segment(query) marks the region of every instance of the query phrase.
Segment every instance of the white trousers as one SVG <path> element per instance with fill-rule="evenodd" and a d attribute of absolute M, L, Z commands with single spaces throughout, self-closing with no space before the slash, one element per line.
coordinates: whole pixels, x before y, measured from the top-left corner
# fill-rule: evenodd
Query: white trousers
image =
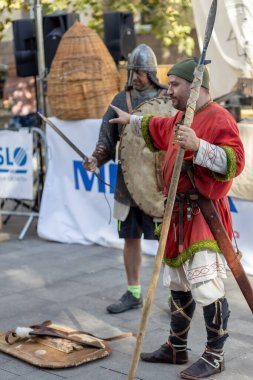
<path fill-rule="evenodd" d="M 197 253 L 189 260 L 181 266 L 177 268 L 173 268 L 166 265 L 165 264 L 163 280 L 165 286 L 169 287 L 170 290 L 179 291 L 191 291 L 195 302 L 202 306 L 206 306 L 225 296 L 225 293 L 223 279 L 227 277 L 224 258 L 222 254 L 216 253 L 209 251 L 202 251 Z"/>

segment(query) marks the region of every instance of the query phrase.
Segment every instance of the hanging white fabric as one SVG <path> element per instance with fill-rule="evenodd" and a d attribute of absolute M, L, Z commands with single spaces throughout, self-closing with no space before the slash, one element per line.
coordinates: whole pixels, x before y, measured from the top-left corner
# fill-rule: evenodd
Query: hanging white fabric
<path fill-rule="evenodd" d="M 207 55 L 207 59 L 211 59 L 212 63 L 208 66 L 211 78 L 211 94 L 213 98 L 216 98 L 230 92 L 234 87 L 239 77 L 253 78 L 253 42 L 252 38 L 253 30 L 253 17 L 252 0 L 225 0 L 218 1 L 216 18 L 213 33 L 209 45 Z M 195 23 L 200 49 L 203 45 L 203 40 L 208 13 L 212 0 L 192 0 Z"/>

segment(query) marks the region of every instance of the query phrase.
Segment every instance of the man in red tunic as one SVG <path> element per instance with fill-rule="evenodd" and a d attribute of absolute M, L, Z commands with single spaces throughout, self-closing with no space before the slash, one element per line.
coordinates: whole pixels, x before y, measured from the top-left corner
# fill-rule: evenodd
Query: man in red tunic
<path fill-rule="evenodd" d="M 143 136 L 149 148 L 153 150 L 166 150 L 166 155 L 163 170 L 166 197 L 169 188 L 178 149 L 180 145 L 185 148 L 184 162 L 178 185 L 177 194 L 173 212 L 164 255 L 164 282 L 171 289 L 172 303 L 170 333 L 167 342 L 154 352 L 141 354 L 141 359 L 148 362 L 158 362 L 176 364 L 188 363 L 187 337 L 196 304 L 202 305 L 207 334 L 206 349 L 199 360 L 180 374 L 183 379 L 197 379 L 211 376 L 224 370 L 224 359 L 223 346 L 228 335 L 227 324 L 230 312 L 225 294 L 223 280 L 226 276 L 224 257 L 196 202 L 196 193 L 212 200 L 218 212 L 220 218 L 230 238 L 232 238 L 232 224 L 227 195 L 234 178 L 242 172 L 244 165 L 244 151 L 236 123 L 230 113 L 212 101 L 209 91 L 209 76 L 206 67 L 204 73 L 203 80 L 193 122 L 190 128 L 183 125 L 183 119 L 191 89 L 191 84 L 196 63 L 193 59 L 188 59 L 174 65 L 168 73 L 169 79 L 168 92 L 174 107 L 180 111 L 173 117 L 163 117 L 148 115 L 142 116 L 130 115 L 113 106 L 119 117 L 110 121 L 112 123 L 130 124 L 135 133 Z M 192 176 L 187 175 L 191 166 Z"/>

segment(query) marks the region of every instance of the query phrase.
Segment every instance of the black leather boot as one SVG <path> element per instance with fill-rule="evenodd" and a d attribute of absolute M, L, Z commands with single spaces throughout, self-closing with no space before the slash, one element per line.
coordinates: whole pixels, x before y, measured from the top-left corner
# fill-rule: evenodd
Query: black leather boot
<path fill-rule="evenodd" d="M 142 353 L 140 357 L 144 361 L 156 363 L 184 364 L 188 362 L 187 339 L 188 332 L 190 328 L 190 324 L 195 308 L 195 302 L 192 297 L 191 292 L 181 292 L 171 291 L 171 324 L 170 335 L 167 342 L 161 346 L 158 350 L 150 353 Z"/>
<path fill-rule="evenodd" d="M 153 352 L 149 353 L 141 353 L 141 359 L 144 361 L 156 363 L 161 363 L 180 364 L 184 364 L 188 362 L 188 354 L 186 349 L 184 347 L 182 350 L 174 348 L 172 344 L 169 342 L 164 343 L 159 349 Z"/>
<path fill-rule="evenodd" d="M 200 359 L 188 368 L 180 373 L 181 378 L 193 380 L 205 378 L 221 372 L 225 369 L 223 347 L 228 335 L 227 330 L 227 324 L 230 312 L 226 298 L 224 297 L 205 307 L 203 309 L 207 333 L 207 343 L 206 348 Z"/>
<path fill-rule="evenodd" d="M 206 348 L 200 359 L 192 365 L 185 370 L 180 373 L 181 378 L 184 379 L 196 380 L 197 379 L 207 378 L 211 376 L 221 372 L 225 369 L 224 362 L 224 354 L 222 350 L 218 350 L 210 349 Z"/>

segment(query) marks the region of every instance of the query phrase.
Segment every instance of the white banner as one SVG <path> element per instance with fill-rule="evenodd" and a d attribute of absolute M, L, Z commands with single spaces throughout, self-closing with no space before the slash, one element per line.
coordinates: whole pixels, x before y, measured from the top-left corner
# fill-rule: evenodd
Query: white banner
<path fill-rule="evenodd" d="M 239 132 L 244 146 L 245 154 L 245 166 L 243 172 L 237 177 L 233 181 L 232 187 L 229 192 L 230 196 L 244 200 L 253 201 L 253 151 L 252 146 L 253 148 L 253 123 L 243 121 L 238 124 Z"/>
<path fill-rule="evenodd" d="M 38 233 L 41 238 L 67 243 L 76 243 L 89 245 L 94 243 L 109 247 L 122 248 L 124 243 L 118 237 L 116 220 L 112 218 L 114 190 L 104 184 L 92 173 L 86 171 L 82 165 L 81 159 L 54 130 L 47 126 L 46 134 L 49 151 L 49 159 L 38 223 Z M 89 156 L 93 151 L 97 141 L 101 120 L 93 120 L 63 121 L 51 116 L 52 122 L 83 152 Z M 117 164 L 110 162 L 100 168 L 100 174 L 103 180 L 114 187 L 116 176 Z M 159 244 L 155 241 L 143 241 L 143 249 L 145 253 L 155 253 Z"/>
<path fill-rule="evenodd" d="M 230 92 L 236 84 L 239 77 L 253 78 L 253 18 L 252 0 L 223 0 L 217 2 L 217 10 L 213 33 L 208 47 L 206 59 L 211 59 L 212 63 L 208 67 L 210 72 L 211 82 L 211 96 L 215 98 Z M 192 0 L 192 4 L 194 13 L 195 24 L 197 31 L 198 39 L 200 47 L 202 50 L 207 19 L 212 0 Z"/>
<path fill-rule="evenodd" d="M 253 238 L 252 240 L 253 232 L 252 216 L 253 214 L 253 202 L 248 201 L 240 200 L 236 198 L 229 197 L 230 204 L 230 208 L 232 212 L 232 215 L 234 232 L 238 247 L 242 253 L 242 257 L 241 262 L 246 272 L 247 273 L 253 275 Z"/>
<path fill-rule="evenodd" d="M 17 131 L 3 130 L 0 131 L 0 198 L 8 198 L 32 200 L 33 198 L 33 176 L 32 153 L 33 140 L 32 133 L 25 129 L 21 129 Z"/>

